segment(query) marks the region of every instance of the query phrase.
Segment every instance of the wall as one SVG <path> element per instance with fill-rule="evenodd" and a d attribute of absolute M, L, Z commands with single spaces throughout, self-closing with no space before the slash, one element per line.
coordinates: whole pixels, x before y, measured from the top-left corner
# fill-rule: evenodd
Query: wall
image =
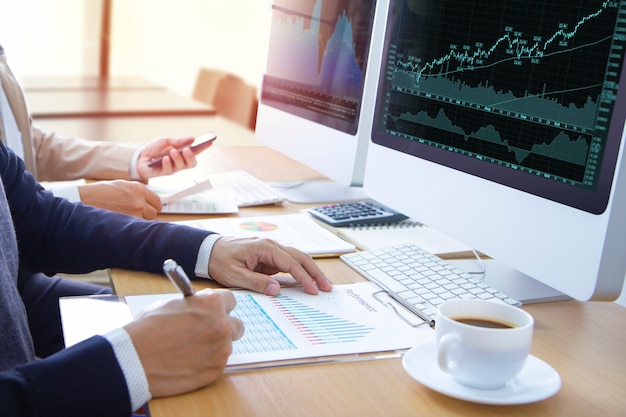
<path fill-rule="evenodd" d="M 17 76 L 30 75 L 66 75 L 97 74 L 98 66 L 98 56 L 99 10 L 100 0 L 89 1 L 81 0 L 57 0 L 53 1 L 37 0 L 0 0 L 0 43 L 4 48 L 13 71 Z"/>
<path fill-rule="evenodd" d="M 218 68 L 234 72 L 253 84 L 258 85 L 264 65 L 270 4 L 270 0 L 230 0 L 226 1 L 188 0 L 167 1 L 163 0 L 135 0 L 114 3 L 113 52 L 111 67 L 112 73 L 127 74 L 139 74 L 181 92 L 190 92 L 198 69 L 202 66 Z"/>
<path fill-rule="evenodd" d="M 112 3 L 112 29 L 110 74 L 140 76 L 185 94 L 190 95 L 198 68 L 204 66 L 224 69 L 238 74 L 251 83 L 258 85 L 263 67 L 269 15 L 270 0 L 230 0 L 226 1 L 204 0 L 119 0 Z M 95 75 L 98 71 L 98 34 L 100 23 L 101 0 L 0 0 L 0 43 L 5 47 L 11 67 L 18 77 L 38 75 Z"/>

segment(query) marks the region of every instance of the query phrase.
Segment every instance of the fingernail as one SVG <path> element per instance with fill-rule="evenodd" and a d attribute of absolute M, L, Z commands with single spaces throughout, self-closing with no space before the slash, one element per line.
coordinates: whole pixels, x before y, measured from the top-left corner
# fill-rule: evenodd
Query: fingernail
<path fill-rule="evenodd" d="M 272 282 L 267 286 L 266 291 L 266 295 L 272 295 L 270 296 L 276 295 L 279 293 L 280 289 L 280 285 L 274 282 Z"/>

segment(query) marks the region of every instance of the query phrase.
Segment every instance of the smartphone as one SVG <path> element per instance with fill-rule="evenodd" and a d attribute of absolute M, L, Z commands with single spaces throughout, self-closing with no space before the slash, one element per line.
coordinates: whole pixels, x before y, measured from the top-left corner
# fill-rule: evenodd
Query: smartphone
<path fill-rule="evenodd" d="M 190 148 L 194 153 L 198 153 L 208 148 L 217 137 L 214 132 L 210 132 L 197 137 L 194 141 L 199 143 L 195 144 Z M 148 163 L 148 167 L 154 167 L 160 165 L 163 157 L 168 155 L 162 155 L 162 156 L 155 158 Z M 182 150 L 178 151 L 182 153 Z"/>

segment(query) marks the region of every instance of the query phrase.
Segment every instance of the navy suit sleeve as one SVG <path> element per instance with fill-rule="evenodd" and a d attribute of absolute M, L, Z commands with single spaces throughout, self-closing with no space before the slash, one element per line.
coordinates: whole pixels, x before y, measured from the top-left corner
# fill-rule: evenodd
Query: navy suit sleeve
<path fill-rule="evenodd" d="M 23 161 L 4 146 L 0 144 L 0 170 L 16 231 L 20 253 L 20 265 L 28 270 L 43 272 L 50 275 L 60 272 L 73 273 L 82 273 L 113 267 L 157 273 L 161 273 L 163 260 L 172 258 L 182 265 L 189 275 L 193 275 L 196 259 L 200 245 L 209 232 L 185 226 L 139 219 L 129 216 L 71 202 L 56 197 L 42 188 L 25 168 Z"/>
<path fill-rule="evenodd" d="M 119 416 L 128 417 L 132 412 L 128 390 L 125 380 L 110 343 L 101 336 L 95 336 L 47 358 L 16 367 L 8 371 L 0 372 L 0 415 L 20 417 L 27 416 Z"/>

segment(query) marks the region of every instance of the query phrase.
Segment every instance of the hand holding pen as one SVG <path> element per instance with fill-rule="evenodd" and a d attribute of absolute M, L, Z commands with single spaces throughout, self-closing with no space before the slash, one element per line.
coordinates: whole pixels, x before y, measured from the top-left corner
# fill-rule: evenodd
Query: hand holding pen
<path fill-rule="evenodd" d="M 244 335 L 244 322 L 230 314 L 236 306 L 236 300 L 231 291 L 221 291 L 203 290 L 195 293 L 183 269 L 172 260 L 168 260 L 163 263 L 163 270 L 186 297 L 171 299 L 140 311 L 132 321 L 124 326 L 131 339 L 145 371 L 149 388 L 153 398 L 182 394 L 213 383 L 222 375 L 232 351 L 232 343 Z"/>

